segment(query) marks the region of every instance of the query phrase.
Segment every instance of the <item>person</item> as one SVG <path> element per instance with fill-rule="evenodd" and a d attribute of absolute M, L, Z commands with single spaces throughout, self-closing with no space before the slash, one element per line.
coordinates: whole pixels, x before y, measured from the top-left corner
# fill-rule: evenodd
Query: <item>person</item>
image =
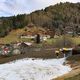
<path fill-rule="evenodd" d="M 57 57 L 58 59 L 59 57 L 59 50 L 56 50 L 55 53 Z"/>

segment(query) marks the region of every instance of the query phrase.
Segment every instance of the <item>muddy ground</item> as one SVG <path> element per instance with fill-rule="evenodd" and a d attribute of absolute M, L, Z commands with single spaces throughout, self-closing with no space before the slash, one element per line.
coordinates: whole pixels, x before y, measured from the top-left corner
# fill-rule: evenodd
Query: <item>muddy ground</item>
<path fill-rule="evenodd" d="M 56 58 L 57 57 L 55 53 L 54 54 L 54 49 L 52 48 L 47 48 L 43 50 L 41 49 L 42 50 L 37 49 L 36 51 L 31 51 L 27 52 L 27 50 L 25 54 L 20 54 L 7 56 L 0 56 L 0 64 L 8 62 L 19 59 L 28 58 L 40 58 L 47 59 Z M 63 54 L 61 54 L 60 53 L 59 58 L 63 57 Z"/>

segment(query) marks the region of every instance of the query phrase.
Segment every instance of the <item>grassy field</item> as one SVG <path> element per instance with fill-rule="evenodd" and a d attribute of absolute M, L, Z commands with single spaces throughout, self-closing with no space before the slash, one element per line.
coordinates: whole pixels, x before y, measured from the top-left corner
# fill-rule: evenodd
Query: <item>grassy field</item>
<path fill-rule="evenodd" d="M 9 33 L 10 34 L 4 37 L 5 38 L 0 38 L 0 43 L 4 43 L 4 44 L 13 42 L 20 41 L 19 36 L 19 35 L 23 33 L 25 31 L 22 29 L 17 29 L 19 30 L 14 30 Z"/>
<path fill-rule="evenodd" d="M 27 31 L 25 31 L 25 28 L 21 29 L 13 30 L 6 36 L 4 38 L 0 38 L 0 43 L 5 43 L 3 44 L 14 42 L 22 41 L 26 41 L 30 42 L 32 40 L 30 39 L 23 39 L 19 38 L 19 36 L 25 33 L 29 33 L 27 34 L 31 33 L 30 34 L 36 33 L 41 30 L 45 32 L 43 28 L 38 28 L 35 27 L 31 28 L 27 28 Z"/>
<path fill-rule="evenodd" d="M 20 39 L 19 36 L 20 35 L 24 33 L 25 32 L 24 29 L 16 29 L 18 30 L 14 30 L 9 33 L 10 34 L 3 38 L 0 38 L 0 43 L 4 43 L 5 44 L 13 42 L 23 41 L 27 41 L 30 42 L 32 40 L 30 39 Z M 61 35 L 60 37 L 53 39 L 55 38 L 52 38 L 47 40 L 46 43 L 51 44 L 55 44 L 56 42 L 57 41 L 63 38 Z M 75 45 L 80 44 L 80 37 L 76 37 L 72 38 L 70 37 L 66 37 L 69 38 L 70 38 Z"/>
<path fill-rule="evenodd" d="M 80 44 L 80 37 L 76 37 L 72 38 L 73 41 L 76 45 Z"/>

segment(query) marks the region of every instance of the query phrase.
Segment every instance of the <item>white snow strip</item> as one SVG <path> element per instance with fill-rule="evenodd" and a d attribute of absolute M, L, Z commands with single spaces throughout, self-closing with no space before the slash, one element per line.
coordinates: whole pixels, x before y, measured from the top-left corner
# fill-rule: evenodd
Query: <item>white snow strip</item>
<path fill-rule="evenodd" d="M 68 66 L 64 66 L 63 64 L 65 60 L 64 58 L 58 59 L 46 59 L 48 60 L 36 59 L 34 60 L 30 58 L 26 58 L 26 59 L 19 60 L 4 64 L 1 64 L 0 67 L 0 80 L 49 80 L 60 76 L 69 72 L 70 70 L 71 72 L 71 68 Z"/>

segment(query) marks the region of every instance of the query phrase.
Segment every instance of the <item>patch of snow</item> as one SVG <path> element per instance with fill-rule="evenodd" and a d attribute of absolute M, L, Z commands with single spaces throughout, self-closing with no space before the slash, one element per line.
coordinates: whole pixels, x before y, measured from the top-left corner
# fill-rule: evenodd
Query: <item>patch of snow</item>
<path fill-rule="evenodd" d="M 29 46 L 33 44 L 29 42 L 26 42 L 24 43 L 28 45 Z"/>
<path fill-rule="evenodd" d="M 57 59 L 45 59 L 47 60 L 37 59 L 28 58 L 24 59 L 11 62 L 5 64 L 1 64 L 0 67 L 0 80 L 49 80 L 60 76 L 69 72 L 70 70 L 71 72 L 71 68 L 68 66 L 63 65 L 64 61 L 65 63 L 65 58 Z"/>

